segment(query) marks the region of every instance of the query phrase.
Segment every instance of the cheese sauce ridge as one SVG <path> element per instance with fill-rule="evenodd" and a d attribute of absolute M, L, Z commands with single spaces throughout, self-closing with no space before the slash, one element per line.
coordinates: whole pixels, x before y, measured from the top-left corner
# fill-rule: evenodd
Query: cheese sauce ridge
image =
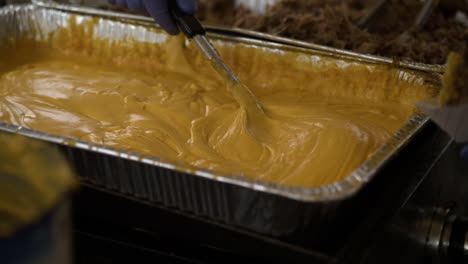
<path fill-rule="evenodd" d="M 232 69 L 252 91 L 264 107 L 266 116 L 247 115 L 235 100 L 225 85 L 195 47 L 180 37 L 168 37 L 163 44 L 127 40 L 116 42 L 105 39 L 93 39 L 93 22 L 80 24 L 72 20 L 69 27 L 52 36 L 52 41 L 47 43 L 23 39 L 2 48 L 0 56 L 0 121 L 155 156 L 171 161 L 181 161 L 196 167 L 212 169 L 221 174 L 235 174 L 291 186 L 314 187 L 333 183 L 342 180 L 367 159 L 407 120 L 414 111 L 412 102 L 434 96 L 432 89 L 421 82 L 400 80 L 398 71 L 384 66 L 367 66 L 337 61 L 312 55 L 299 55 L 292 52 L 275 52 L 246 45 L 219 45 L 219 51 Z"/>

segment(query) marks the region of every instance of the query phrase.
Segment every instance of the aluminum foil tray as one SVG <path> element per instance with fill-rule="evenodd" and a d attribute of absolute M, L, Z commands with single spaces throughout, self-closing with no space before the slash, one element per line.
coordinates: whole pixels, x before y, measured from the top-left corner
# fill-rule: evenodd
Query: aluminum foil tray
<path fill-rule="evenodd" d="M 420 129 L 428 123 L 428 118 L 422 114 L 416 113 L 373 156 L 344 180 L 331 185 L 318 188 L 289 187 L 233 176 L 215 176 L 211 171 L 201 170 L 185 169 L 179 164 L 172 164 L 162 161 L 157 157 L 143 157 L 137 153 L 125 151 L 57 135 L 53 135 L 6 123 L 0 123 L 0 131 L 15 133 L 54 144 L 64 152 L 84 183 L 95 185 L 165 207 L 183 211 L 219 222 L 240 227 L 264 234 L 281 237 L 287 237 L 307 229 L 307 236 L 316 238 L 327 237 L 327 232 L 334 229 L 332 222 L 343 202 L 347 201 L 369 183 L 378 171 L 404 147 Z M 11 5 L 0 9 L 0 42 L 27 34 L 34 34 L 37 39 L 46 38 L 63 27 L 67 27 L 70 16 L 75 13 L 78 23 L 83 23 L 94 16 L 100 16 L 94 11 L 87 15 L 87 10 L 78 8 L 66 11 L 32 5 Z M 128 17 L 107 19 L 105 12 L 100 18 L 95 30 L 95 36 L 109 36 L 109 31 L 123 33 L 112 35 L 114 39 L 133 37 L 143 34 L 154 24 L 144 24 L 142 20 L 134 21 Z M 241 44 L 261 48 L 292 51 L 297 53 L 333 56 L 338 60 L 342 60 L 342 55 L 295 47 L 257 40 L 210 33 L 209 37 L 218 45 Z M 401 77 L 419 75 L 418 72 L 398 68 Z M 436 72 L 421 74 L 421 78 L 434 77 Z M 144 41 L 152 41 L 157 45 L 158 39 Z M 357 59 L 352 63 L 362 63 Z M 377 60 L 372 63 L 382 63 Z"/>

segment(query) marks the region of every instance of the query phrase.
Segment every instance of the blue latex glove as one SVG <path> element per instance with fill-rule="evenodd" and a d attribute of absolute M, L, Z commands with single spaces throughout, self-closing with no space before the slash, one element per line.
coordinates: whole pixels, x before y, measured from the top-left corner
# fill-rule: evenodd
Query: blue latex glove
<path fill-rule="evenodd" d="M 162 28 L 172 35 L 175 35 L 179 33 L 179 29 L 169 10 L 169 1 L 176 1 L 180 9 L 185 13 L 190 15 L 195 13 L 197 9 L 197 0 L 107 0 L 112 4 L 125 8 L 127 8 L 132 11 L 142 13 L 146 12 L 150 14 Z"/>
<path fill-rule="evenodd" d="M 468 161 L 468 145 L 466 146 L 462 149 L 461 155 L 462 157 L 465 161 Z"/>

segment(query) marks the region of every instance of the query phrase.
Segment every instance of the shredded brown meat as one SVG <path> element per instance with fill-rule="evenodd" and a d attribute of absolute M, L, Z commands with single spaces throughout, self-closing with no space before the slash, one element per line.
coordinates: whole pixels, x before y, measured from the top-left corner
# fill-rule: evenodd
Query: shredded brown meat
<path fill-rule="evenodd" d="M 244 8 L 236 8 L 233 0 L 201 0 L 200 5 L 199 16 L 206 23 L 227 25 L 315 43 L 347 50 L 390 57 L 406 58 L 419 62 L 434 64 L 443 64 L 449 52 L 454 51 L 462 52 L 466 49 L 468 38 L 468 29 L 462 24 L 455 21 L 453 9 L 462 7 L 459 0 L 448 0 L 442 1 L 442 7 L 435 10 L 429 21 L 421 31 L 410 34 L 408 38 L 401 42 L 397 38 L 411 26 L 421 6 L 421 2 L 417 0 L 394 0 L 379 13 L 379 19 L 374 23 L 370 24 L 368 28 L 362 29 L 356 26 L 357 21 L 362 17 L 374 1 L 356 0 L 341 1 L 319 0 L 284 0 L 270 7 L 264 15 L 254 15 Z"/>

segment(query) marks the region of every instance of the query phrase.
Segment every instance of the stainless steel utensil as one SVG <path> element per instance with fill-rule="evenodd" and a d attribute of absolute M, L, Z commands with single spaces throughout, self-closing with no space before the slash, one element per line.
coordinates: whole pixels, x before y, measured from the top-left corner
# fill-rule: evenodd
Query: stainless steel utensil
<path fill-rule="evenodd" d="M 262 114 L 263 112 L 262 108 L 253 94 L 239 79 L 228 66 L 211 43 L 206 36 L 206 30 L 196 17 L 193 15 L 187 15 L 180 10 L 175 1 L 172 1 L 170 5 L 171 11 L 181 30 L 186 36 L 188 38 L 193 40 L 196 45 L 205 57 L 205 58 L 209 60 L 212 66 L 220 76 L 227 80 L 228 85 L 231 91 L 238 102 L 245 107 L 249 114 Z"/>

